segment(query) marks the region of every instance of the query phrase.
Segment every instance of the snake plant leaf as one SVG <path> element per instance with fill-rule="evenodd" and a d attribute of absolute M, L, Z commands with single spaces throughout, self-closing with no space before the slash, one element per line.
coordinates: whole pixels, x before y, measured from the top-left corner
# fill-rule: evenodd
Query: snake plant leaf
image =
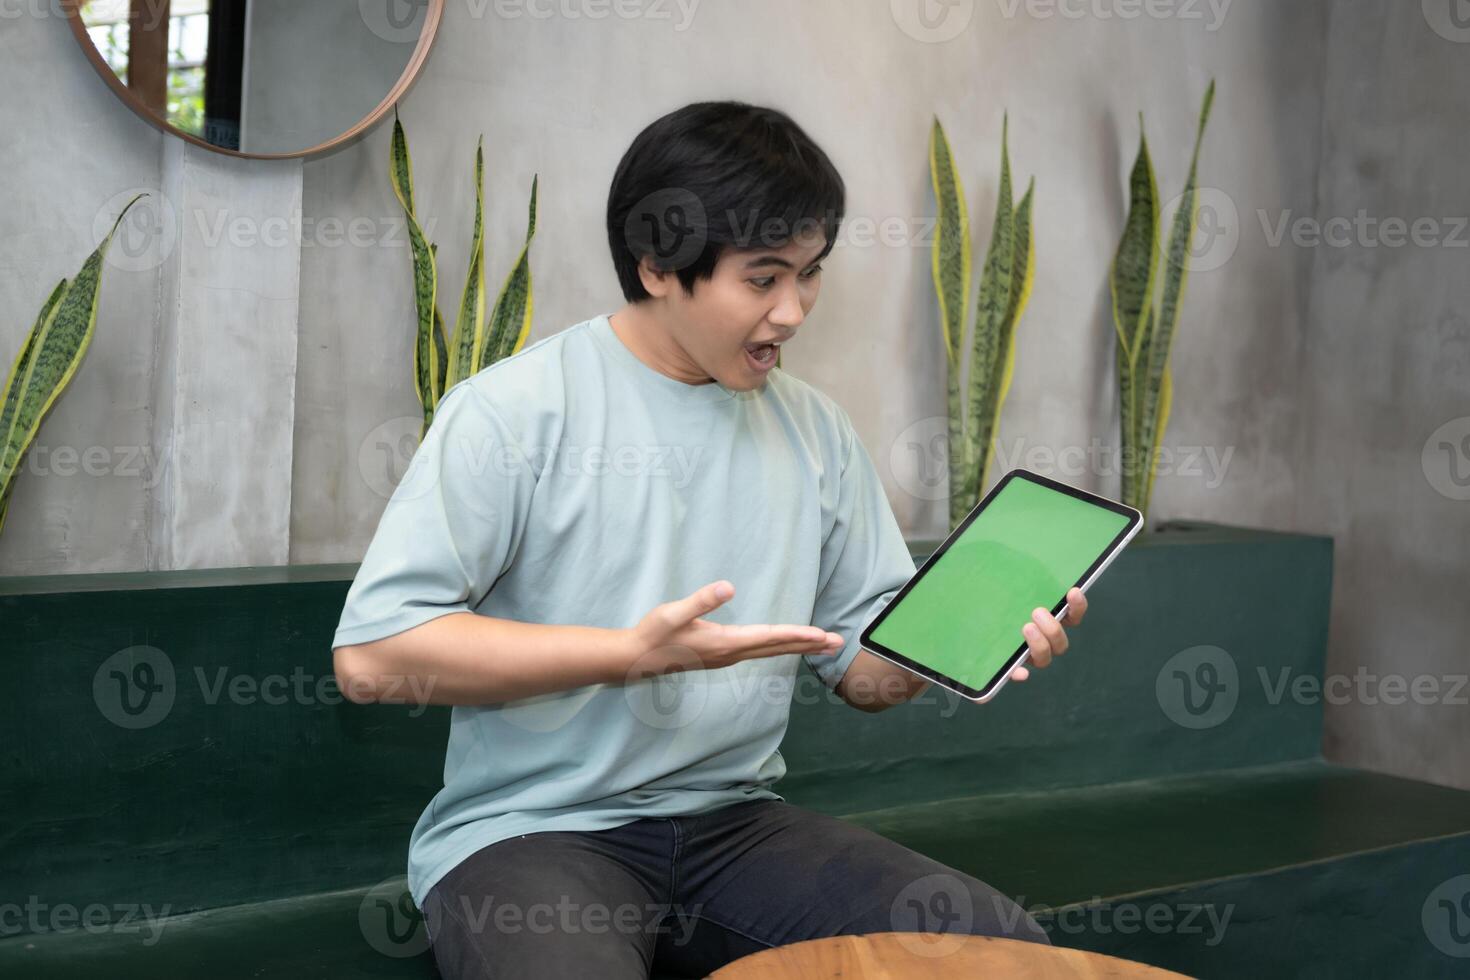
<path fill-rule="evenodd" d="M 395 108 L 395 121 L 390 147 L 390 176 L 394 192 L 404 211 L 409 234 L 414 274 L 414 293 L 416 313 L 413 372 L 415 393 L 419 400 L 424 418 L 421 434 L 427 430 L 443 386 L 435 384 L 440 374 L 437 346 L 434 337 L 436 317 L 437 272 L 435 250 L 430 247 L 414 213 L 412 167 L 405 134 Z"/>
<path fill-rule="evenodd" d="M 400 121 L 396 104 L 394 108 L 394 127 L 392 132 L 390 148 L 390 179 L 394 192 L 407 215 L 413 216 L 415 212 L 413 197 L 413 184 L 411 158 L 408 150 L 405 132 Z"/>
<path fill-rule="evenodd" d="M 1142 495 L 1145 506 L 1150 497 L 1166 420 L 1160 410 L 1168 360 L 1187 283 L 1190 250 L 1196 229 L 1197 217 L 1197 175 L 1200 150 L 1214 98 L 1215 86 L 1212 80 L 1207 90 L 1200 113 L 1195 143 L 1186 185 L 1173 220 L 1169 238 L 1159 314 L 1147 339 L 1145 371 L 1138 444 L 1146 450 Z"/>
<path fill-rule="evenodd" d="M 1167 365 L 1163 371 L 1158 391 L 1157 402 L 1157 420 L 1155 428 L 1156 435 L 1149 461 L 1149 469 L 1142 490 L 1142 498 L 1139 510 L 1146 514 L 1150 505 L 1154 478 L 1156 474 L 1163 433 L 1166 429 L 1172 405 L 1172 374 Z"/>
<path fill-rule="evenodd" d="M 10 497 L 14 486 L 17 481 L 12 478 L 11 482 L 0 492 L 0 530 L 3 530 L 6 515 L 8 511 Z"/>
<path fill-rule="evenodd" d="M 3 529 L 11 495 L 14 487 L 18 481 L 13 476 L 9 483 L 4 486 L 3 490 L 0 490 L 0 530 L 4 530 Z"/>
<path fill-rule="evenodd" d="M 534 301 L 529 251 L 536 229 L 539 175 L 534 175 L 528 208 L 527 234 L 518 259 L 501 288 L 490 318 L 489 335 L 479 367 L 483 368 L 520 350 L 528 337 L 532 320 Z"/>
<path fill-rule="evenodd" d="M 994 405 L 990 415 L 992 432 L 998 420 L 1012 381 L 1016 356 L 1014 338 L 1020 318 L 1029 300 L 1034 283 L 1035 247 L 1032 225 L 1034 177 L 1015 212 L 1013 261 L 1010 300 L 1003 326 L 997 378 L 994 383 L 995 393 Z M 994 453 L 986 452 L 979 477 L 981 487 L 985 485 L 988 467 Z"/>
<path fill-rule="evenodd" d="M 1008 154 L 1008 120 L 1003 124 L 1001 177 L 992 234 L 981 276 L 973 338 L 969 382 L 969 402 L 966 432 L 969 456 L 961 487 L 964 501 L 974 500 L 982 489 L 981 475 L 988 467 L 999 377 L 1006 347 L 1005 320 L 1010 306 L 1015 247 L 1014 215 Z"/>
<path fill-rule="evenodd" d="M 434 306 L 434 320 L 433 341 L 435 365 L 434 380 L 434 406 L 436 407 L 445 390 L 448 364 L 448 335 L 447 328 L 436 302 Z M 437 269 L 437 244 L 430 242 L 430 251 L 435 261 L 435 266 Z"/>
<path fill-rule="evenodd" d="M 951 148 L 942 125 L 936 116 L 932 124 L 930 146 L 930 171 L 937 209 L 934 247 L 932 251 L 931 271 L 937 296 L 946 354 L 951 372 L 958 372 L 963 332 L 971 286 L 972 264 L 969 223 L 963 186 L 954 164 Z"/>
<path fill-rule="evenodd" d="M 139 193 L 125 205 L 105 237 L 85 261 L 69 285 L 65 280 L 52 291 L 7 380 L 0 440 L 0 527 L 25 454 L 48 412 L 74 377 L 94 335 L 103 262 L 116 231 L 131 206 L 145 194 Z"/>
<path fill-rule="evenodd" d="M 19 382 L 25 375 L 37 346 L 36 342 L 42 333 L 49 318 L 68 288 L 68 279 L 62 278 L 45 302 L 14 363 L 8 376 L 4 390 L 4 400 L 0 404 L 0 447 L 6 444 L 4 440 L 10 431 L 21 389 Z M 0 458 L 0 467 L 7 462 Z"/>
<path fill-rule="evenodd" d="M 475 373 L 486 343 L 485 313 L 483 212 L 484 208 L 483 181 L 484 170 L 483 141 L 483 136 L 477 146 L 475 168 L 475 207 L 469 266 L 460 304 L 457 321 L 449 342 L 450 362 L 445 384 L 451 387 L 459 381 Z"/>
<path fill-rule="evenodd" d="M 436 386 L 442 394 L 442 385 L 435 385 L 440 374 L 438 346 L 434 342 L 434 326 L 439 317 L 435 301 L 437 286 L 437 269 L 435 260 L 416 221 L 410 220 L 409 225 L 411 250 L 413 258 L 416 318 L 413 371 L 415 392 L 423 409 L 425 431 L 431 422 L 437 402 Z"/>
<path fill-rule="evenodd" d="M 1140 464 L 1143 443 L 1141 438 L 1140 421 L 1142 417 L 1141 394 L 1143 390 L 1146 365 L 1138 364 L 1142 346 L 1131 349 L 1125 347 L 1120 339 L 1117 345 L 1117 363 L 1120 400 L 1120 429 L 1122 445 L 1122 499 L 1124 503 L 1140 509 L 1143 485 Z M 1150 305 L 1145 312 L 1140 338 L 1145 338 L 1152 334 L 1156 308 Z"/>
<path fill-rule="evenodd" d="M 1145 135 L 1140 131 L 1139 148 L 1130 177 L 1130 204 L 1124 231 L 1110 269 L 1109 278 L 1114 324 L 1121 342 L 1129 352 L 1136 352 L 1142 335 L 1140 328 L 1145 320 L 1155 288 L 1158 248 L 1159 223 L 1157 183 Z"/>
<path fill-rule="evenodd" d="M 1120 400 L 1120 425 L 1123 448 L 1123 500 L 1132 504 L 1136 499 L 1135 485 L 1137 472 L 1133 460 L 1136 454 L 1142 385 L 1135 383 L 1140 355 L 1150 330 L 1157 269 L 1159 223 L 1157 182 L 1140 116 L 1140 142 L 1129 184 L 1130 203 L 1123 234 L 1110 268 L 1109 283 L 1112 302 L 1112 316 L 1118 343 L 1117 360 Z"/>
<path fill-rule="evenodd" d="M 971 468 L 969 445 L 965 435 L 965 417 L 962 400 L 963 345 L 973 269 L 970 225 L 964 191 L 947 136 L 936 116 L 932 124 L 929 150 L 931 179 L 936 203 L 935 239 L 931 254 L 931 272 L 937 297 L 947 369 L 947 462 L 949 485 L 952 489 L 950 508 L 953 527 L 968 512 L 967 497 L 963 495 L 965 477 Z"/>
<path fill-rule="evenodd" d="M 50 317 L 70 284 L 63 278 L 54 289 L 44 304 L 16 359 L 8 376 L 4 390 L 4 399 L 0 406 L 0 447 L 5 445 L 4 437 L 8 436 L 20 394 L 19 380 L 23 378 L 37 347 L 36 343 Z M 2 527 L 11 492 L 17 481 L 13 472 L 0 490 L 0 527 Z M 5 461 L 0 459 L 0 467 L 4 466 Z"/>
<path fill-rule="evenodd" d="M 951 526 L 956 525 L 968 510 L 968 498 L 963 492 L 966 474 L 971 470 L 969 445 L 965 433 L 965 417 L 962 399 L 963 344 L 973 270 L 970 225 L 963 188 L 946 133 L 936 116 L 931 127 L 930 150 L 930 168 L 937 213 L 934 245 L 931 251 L 931 272 L 936 292 L 947 368 L 947 467 L 950 488 Z"/>

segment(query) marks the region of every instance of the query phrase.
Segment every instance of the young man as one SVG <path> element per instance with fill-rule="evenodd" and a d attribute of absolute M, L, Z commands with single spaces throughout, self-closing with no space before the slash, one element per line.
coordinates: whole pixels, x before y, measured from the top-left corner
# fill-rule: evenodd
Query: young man
<path fill-rule="evenodd" d="M 826 154 L 784 113 L 735 102 L 691 104 L 654 122 L 635 139 L 613 178 L 607 213 L 609 243 L 627 304 L 540 341 L 453 386 L 382 518 L 353 584 L 334 640 L 337 679 L 362 702 L 393 685 L 454 706 L 443 788 L 428 805 L 410 838 L 409 881 L 444 976 L 647 977 L 652 969 L 699 976 L 756 950 L 827 935 L 889 931 L 959 931 L 1047 941 L 1030 916 L 982 882 L 852 824 L 786 803 L 771 787 L 786 770 L 779 751 L 801 660 L 842 699 L 866 712 L 884 709 L 924 690 L 921 679 L 859 648 L 858 634 L 916 571 L 877 474 L 845 411 L 827 396 L 775 367 L 774 346 L 792 339 L 817 300 L 821 268 L 844 214 L 844 185 Z M 1024 628 L 1037 667 L 1067 648 L 1063 626 L 1044 612 Z M 1068 625 L 1081 620 L 1087 600 L 1074 589 Z"/>

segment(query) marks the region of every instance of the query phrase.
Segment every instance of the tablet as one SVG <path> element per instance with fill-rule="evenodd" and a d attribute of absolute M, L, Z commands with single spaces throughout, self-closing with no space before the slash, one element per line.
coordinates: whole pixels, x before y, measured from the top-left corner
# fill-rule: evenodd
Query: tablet
<path fill-rule="evenodd" d="M 1075 585 L 1085 591 L 1143 525 L 1142 515 L 1136 509 L 1022 469 L 1007 472 L 861 633 L 860 646 L 976 703 L 991 699 L 1030 652 L 1020 631 L 1037 607 L 1048 608 L 1058 619 L 1064 614 L 1066 593 Z"/>

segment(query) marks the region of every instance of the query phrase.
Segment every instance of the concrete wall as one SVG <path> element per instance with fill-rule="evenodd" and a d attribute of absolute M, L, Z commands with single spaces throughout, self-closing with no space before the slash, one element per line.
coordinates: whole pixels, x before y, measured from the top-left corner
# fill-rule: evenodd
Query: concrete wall
<path fill-rule="evenodd" d="M 299 211 L 302 161 L 241 161 L 171 139 L 124 107 L 84 59 L 55 3 L 38 1 L 0 7 L 0 123 L 9 135 L 0 144 L 6 176 L 0 213 L 0 345 L 6 374 L 45 297 L 60 278 L 73 276 L 128 201 L 145 191 L 114 239 L 105 264 L 94 339 L 70 387 L 53 407 L 23 465 L 0 541 L 0 566 L 8 575 L 287 563 L 300 245 L 290 223 Z"/>
<path fill-rule="evenodd" d="M 7 135 L 0 142 L 0 271 L 0 362 L 6 375 L 43 301 L 60 279 L 72 277 L 123 205 L 140 189 L 158 189 L 165 137 L 124 108 L 83 59 L 63 20 L 8 8 L 0 23 L 0 126 Z M 151 448 L 153 356 L 156 339 L 161 267 L 144 259 L 135 271 L 107 267 L 93 344 L 71 387 L 49 412 L 14 492 L 0 544 L 0 568 L 6 574 L 148 568 L 148 493 L 158 468 L 140 455 L 142 446 Z M 103 465 L 82 469 L 81 454 L 95 447 L 106 453 Z M 125 231 L 118 250 L 121 257 L 141 254 Z"/>
<path fill-rule="evenodd" d="M 993 214 L 1002 112 L 1010 110 L 1013 165 L 1038 180 L 1038 281 L 999 438 L 1008 455 L 1080 483 L 1116 494 L 1117 477 L 1094 468 L 1060 469 L 1036 454 L 1117 442 L 1105 276 L 1124 210 L 1124 179 L 1137 145 L 1137 112 L 1144 109 L 1164 190 L 1171 196 L 1182 188 L 1199 100 L 1212 74 L 1223 86 L 1206 149 L 1205 181 L 1237 201 L 1311 200 L 1319 148 L 1326 5 L 1237 2 L 1218 24 L 1203 5 L 1160 19 L 1077 18 L 988 2 L 954 6 L 953 37 L 896 22 L 888 4 L 703 2 L 685 27 L 672 4 L 669 18 L 543 19 L 450 3 L 441 38 L 402 112 L 414 159 L 419 211 L 440 244 L 443 305 L 456 304 L 468 256 L 475 139 L 486 134 L 488 279 L 497 288 L 518 248 L 532 173 L 541 174 L 542 207 L 533 260 L 537 299 L 532 341 L 621 303 L 600 222 L 616 161 L 641 125 L 689 100 L 730 97 L 780 105 L 822 141 L 848 180 L 851 219 L 827 271 L 820 302 L 782 364 L 830 393 L 849 410 L 884 474 L 900 524 L 919 537 L 943 532 L 945 487 L 926 479 L 943 461 L 914 451 L 944 427 L 943 359 L 932 293 L 925 220 L 933 213 L 925 148 L 934 112 L 945 122 L 962 166 L 981 249 Z M 383 508 L 384 468 L 405 466 L 416 409 L 408 375 L 413 327 L 407 253 L 385 173 L 387 126 L 353 147 L 306 162 L 306 213 L 382 229 L 378 247 L 304 247 L 292 561 L 356 560 Z M 1182 445 L 1208 448 L 1225 464 L 1220 478 L 1206 467 L 1160 477 L 1155 513 L 1288 528 L 1294 517 L 1295 387 L 1311 257 L 1288 263 L 1258 240 L 1243 242 L 1225 266 L 1196 274 L 1177 347 L 1178 403 L 1170 436 Z M 879 231 L 884 221 L 898 222 L 886 245 Z"/>
<path fill-rule="evenodd" d="M 456 303 L 467 258 L 475 138 L 486 134 L 489 282 L 498 286 L 518 246 L 532 173 L 542 175 L 541 223 L 533 256 L 538 301 L 532 341 L 620 303 L 601 224 L 607 181 L 635 131 L 659 114 L 693 99 L 731 97 L 775 104 L 794 114 L 828 149 L 849 182 L 851 219 L 826 275 L 822 300 L 783 363 L 836 397 L 852 414 L 885 477 L 900 523 L 914 536 L 936 536 L 946 526 L 937 455 L 917 452 L 942 425 L 944 367 L 929 275 L 927 137 L 933 113 L 945 122 L 962 166 L 981 248 L 993 213 L 1001 114 L 1009 109 L 1016 174 L 1037 177 L 1038 287 L 1022 328 L 1015 381 L 1000 430 L 1001 466 L 1018 462 L 1109 493 L 1118 485 L 1105 457 L 1084 461 L 1076 453 L 1117 443 L 1105 274 L 1124 210 L 1124 182 L 1143 109 L 1165 195 L 1181 188 L 1199 99 L 1211 75 L 1222 85 L 1202 178 L 1228 200 L 1269 202 L 1311 200 L 1320 148 L 1325 4 L 1160 4 L 1160 16 L 1102 16 L 1034 1 L 958 4 L 929 27 L 889 7 L 840 1 L 622 5 L 636 17 L 539 16 L 557 6 L 450 0 L 437 46 L 402 108 L 415 160 L 420 215 L 440 247 L 445 308 Z M 289 547 L 290 562 L 356 560 L 376 523 L 394 474 L 413 449 L 402 437 L 415 408 L 409 375 L 412 322 L 406 237 L 384 173 L 390 127 L 381 125 L 356 143 L 304 163 L 295 402 L 272 405 L 294 427 L 293 445 L 275 447 L 277 460 L 292 459 L 290 539 L 208 559 L 241 564 Z M 1196 272 L 1176 349 L 1178 399 L 1170 439 L 1214 455 L 1160 476 L 1154 512 L 1284 528 L 1294 521 L 1295 382 L 1310 256 L 1291 262 L 1256 239 L 1243 240 L 1223 264 Z M 102 207 L 123 188 L 163 183 L 162 137 L 117 105 L 83 62 L 59 18 L 33 15 L 0 19 L 0 81 L 30 97 L 4 103 L 10 176 L 24 206 L 0 210 L 0 263 L 17 271 L 3 282 L 5 349 L 13 351 L 49 284 L 81 260 Z M 169 550 L 149 543 L 145 481 L 31 472 L 17 490 L 0 555 L 8 572 L 156 568 Z M 158 269 L 108 268 L 96 347 L 43 433 L 43 441 L 128 443 L 167 460 L 173 447 L 150 445 L 151 358 L 140 359 L 167 285 Z M 128 410 L 139 414 L 137 435 L 98 438 Z M 265 166 L 238 169 L 237 194 L 272 176 Z M 276 533 L 251 527 L 246 499 L 234 519 L 244 537 Z M 242 205 L 240 216 L 259 232 L 267 218 Z M 185 467 L 184 485 L 220 476 Z M 260 466 L 258 451 L 224 466 Z M 33 85 L 43 67 L 58 83 Z M 100 526 L 80 534 L 79 514 Z"/>
<path fill-rule="evenodd" d="M 1317 199 L 1296 202 L 1296 210 L 1323 225 L 1320 245 L 1307 237 L 1281 251 L 1312 255 L 1312 288 L 1302 368 L 1296 477 L 1299 525 L 1333 534 L 1337 543 L 1335 600 L 1328 671 L 1343 678 L 1326 714 L 1328 755 L 1376 769 L 1470 788 L 1470 692 L 1465 686 L 1470 608 L 1465 599 L 1467 551 L 1470 547 L 1470 231 L 1465 160 L 1470 157 L 1470 25 L 1451 20 L 1452 3 L 1378 5 L 1336 0 L 1330 20 L 1321 178 Z"/>
<path fill-rule="evenodd" d="M 1436 33 L 1417 3 L 1391 15 L 1348 2 L 960 0 L 926 23 L 908 5 L 822 0 L 604 5 L 448 0 L 440 41 L 402 109 L 414 157 L 419 213 L 440 248 L 443 308 L 456 304 L 467 258 L 475 138 L 486 135 L 488 281 L 497 288 L 518 248 L 532 173 L 542 177 L 533 341 L 620 303 L 600 221 L 616 159 L 641 125 L 691 99 L 736 97 L 789 110 L 828 149 L 849 182 L 850 222 L 826 272 L 822 299 L 783 363 L 847 407 L 880 467 L 901 525 L 916 538 L 945 530 L 944 488 L 929 478 L 942 461 L 922 450 L 943 426 L 943 360 L 929 277 L 927 135 L 934 112 L 950 130 L 982 250 L 993 211 L 1001 113 L 1010 110 L 1013 167 L 1037 180 L 1038 277 L 999 438 L 1004 458 L 1110 494 L 1118 489 L 1104 453 L 1117 439 L 1105 275 L 1122 216 L 1141 109 L 1166 199 L 1182 187 L 1199 99 L 1212 75 L 1221 87 L 1201 170 L 1207 219 L 1175 352 L 1176 406 L 1167 441 L 1184 453 L 1158 481 L 1153 515 L 1333 532 L 1341 545 L 1332 668 L 1448 674 L 1463 667 L 1459 605 L 1466 508 L 1450 469 L 1438 474 L 1420 455 L 1438 425 L 1462 417 L 1466 382 L 1463 254 L 1451 248 L 1327 248 L 1275 243 L 1265 229 L 1283 215 L 1447 216 L 1462 210 L 1466 47 Z M 417 411 L 409 377 L 412 316 L 407 239 L 385 175 L 389 125 L 302 166 L 294 394 L 261 386 L 262 435 L 233 413 L 238 448 L 200 467 L 166 441 L 227 401 L 199 384 L 174 406 L 156 393 L 195 373 L 222 372 L 209 342 L 159 354 L 171 329 L 222 329 L 180 318 L 176 264 L 108 268 L 94 348 L 38 440 L 43 446 L 124 447 L 178 461 L 177 490 L 205 502 L 221 478 L 236 488 L 220 505 L 229 536 L 204 524 L 168 527 L 151 480 L 124 474 L 119 456 L 102 476 L 33 464 L 17 489 L 0 547 L 4 574 L 358 559 L 413 445 Z M 120 194 L 168 183 L 164 137 L 120 107 L 83 62 L 65 26 L 40 3 L 0 19 L 0 88 L 23 96 L 0 103 L 6 205 L 0 214 L 0 350 L 9 359 L 51 284 L 75 270 Z M 1360 703 L 1329 709 L 1333 756 L 1468 786 L 1465 711 Z M 289 172 L 248 166 L 207 168 L 211 190 L 258 224 L 292 200 Z M 236 264 L 205 256 L 212 278 L 193 287 L 283 296 L 290 284 L 258 280 L 269 260 Z M 274 468 L 268 495 L 289 494 L 289 526 L 260 521 L 243 472 Z M 248 331 L 253 313 L 218 303 L 209 315 Z M 280 359 L 259 354 L 260 376 L 276 379 Z"/>

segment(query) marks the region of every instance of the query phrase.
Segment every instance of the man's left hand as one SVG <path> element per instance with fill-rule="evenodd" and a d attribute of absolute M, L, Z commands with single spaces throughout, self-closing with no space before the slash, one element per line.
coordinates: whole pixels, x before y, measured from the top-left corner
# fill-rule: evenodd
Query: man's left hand
<path fill-rule="evenodd" d="M 1064 597 L 1068 607 L 1059 622 L 1049 610 L 1039 607 L 1033 611 L 1032 620 L 1022 628 L 1021 633 L 1030 650 L 1027 661 L 1031 668 L 1046 668 L 1051 662 L 1053 657 L 1064 654 L 1068 648 L 1069 641 L 1063 626 L 1074 626 L 1081 623 L 1088 607 L 1087 600 L 1080 588 L 1074 587 Z M 1011 681 L 1024 681 L 1029 677 L 1030 671 L 1027 666 L 1017 666 L 1010 675 Z"/>

